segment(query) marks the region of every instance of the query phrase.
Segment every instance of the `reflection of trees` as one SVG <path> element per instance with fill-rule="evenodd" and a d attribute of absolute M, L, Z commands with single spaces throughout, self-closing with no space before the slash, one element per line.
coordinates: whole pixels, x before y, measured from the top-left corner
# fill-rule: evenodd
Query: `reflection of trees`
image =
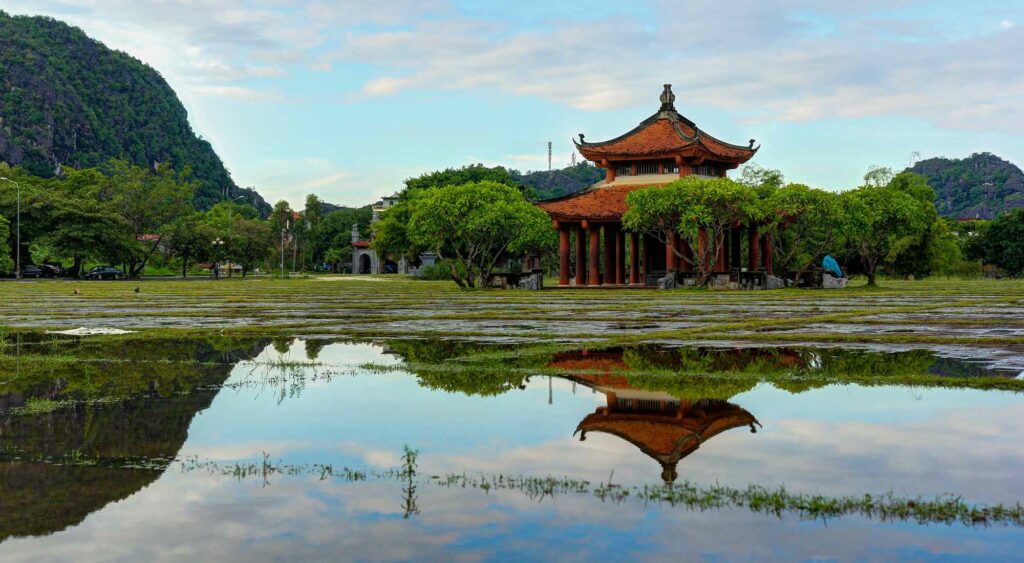
<path fill-rule="evenodd" d="M 413 373 L 423 387 L 451 392 L 460 392 L 469 395 L 494 396 L 523 387 L 527 374 L 521 371 L 511 362 L 490 359 L 485 354 L 508 348 L 491 344 L 430 339 L 389 341 L 387 345 L 388 351 L 401 357 L 408 363 L 402 368 Z"/>
<path fill-rule="evenodd" d="M 50 411 L 32 415 L 7 413 L 0 421 L 0 541 L 17 536 L 48 534 L 78 524 L 90 513 L 134 493 L 156 480 L 169 460 L 175 457 L 186 439 L 193 416 L 208 407 L 233 368 L 232 360 L 254 357 L 267 343 L 252 340 L 238 341 L 228 346 L 224 341 L 188 340 L 180 341 L 145 342 L 139 348 L 110 341 L 105 355 L 93 343 L 83 347 L 102 361 L 54 362 L 39 358 L 22 363 L 22 377 L 16 381 L 17 389 L 3 395 L 7 407 L 33 399 L 79 400 L 112 395 L 120 399 L 102 404 L 86 402 L 59 403 Z M 188 356 L 197 361 L 167 362 L 159 359 Z M 148 360 L 127 362 L 121 360 L 125 355 Z"/>
<path fill-rule="evenodd" d="M 0 409 L 22 406 L 31 399 L 82 401 L 99 397 L 166 396 L 188 392 L 209 376 L 215 379 L 227 373 L 224 367 L 254 356 L 266 346 L 266 340 L 217 338 L 209 339 L 164 339 L 108 340 L 98 344 L 66 339 L 25 347 L 20 358 L 19 377 L 0 386 Z M 14 363 L 19 360 L 9 354 L 0 358 L 0 371 L 13 371 Z"/>

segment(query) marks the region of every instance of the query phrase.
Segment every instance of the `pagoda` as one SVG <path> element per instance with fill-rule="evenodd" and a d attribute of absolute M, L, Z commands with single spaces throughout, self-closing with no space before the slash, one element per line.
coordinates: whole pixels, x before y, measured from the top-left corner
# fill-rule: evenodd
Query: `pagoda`
<path fill-rule="evenodd" d="M 748 427 L 752 433 L 761 424 L 752 414 L 739 406 L 724 400 L 708 398 L 692 400 L 679 398 L 667 393 L 632 387 L 624 373 L 629 368 L 623 358 L 623 349 L 610 349 L 601 351 L 584 350 L 556 353 L 547 367 L 553 369 L 574 371 L 568 378 L 605 395 L 605 404 L 583 418 L 575 431 L 584 442 L 589 431 L 613 435 L 630 443 L 661 466 L 661 477 L 668 484 L 678 478 L 677 464 L 714 436 L 735 428 Z"/>
<path fill-rule="evenodd" d="M 664 243 L 655 237 L 623 232 L 622 217 L 627 209 L 626 196 L 634 190 L 666 184 L 685 176 L 724 177 L 726 173 L 751 159 L 758 152 L 753 139 L 745 146 L 730 144 L 709 135 L 675 109 L 675 97 L 670 84 L 666 84 L 660 98 L 660 109 L 629 132 L 608 141 L 589 143 L 581 133 L 575 148 L 586 158 L 606 171 L 605 179 L 585 189 L 561 198 L 539 202 L 538 206 L 550 215 L 560 237 L 559 260 L 559 286 L 615 286 L 628 285 L 650 285 L 669 271 L 687 271 L 693 268 L 686 260 L 680 260 L 673 248 L 690 257 L 693 252 L 673 232 Z M 729 234 L 728 244 L 719 244 L 720 251 L 713 266 L 714 273 L 728 273 L 741 267 L 741 225 L 737 225 Z M 771 240 L 758 235 L 756 228 L 749 228 L 749 261 L 745 266 L 752 270 L 771 270 Z M 571 240 L 575 237 L 575 264 L 571 264 Z M 574 279 L 570 280 L 571 266 L 576 266 Z"/>

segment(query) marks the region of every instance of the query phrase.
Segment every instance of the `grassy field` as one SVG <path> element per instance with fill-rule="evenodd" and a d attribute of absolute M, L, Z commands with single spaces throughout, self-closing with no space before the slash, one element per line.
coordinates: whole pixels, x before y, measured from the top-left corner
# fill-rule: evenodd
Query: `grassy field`
<path fill-rule="evenodd" d="M 376 278 L 332 276 L 284 280 L 276 279 L 116 282 L 49 281 L 0 284 L 0 323 L 7 331 L 68 329 L 80 327 L 112 327 L 162 335 L 215 331 L 222 334 L 253 335 L 333 335 L 354 337 L 429 336 L 481 338 L 522 342 L 594 342 L 609 345 L 656 341 L 695 341 L 718 340 L 785 343 L 912 344 L 1018 347 L 1024 345 L 1024 281 L 889 281 L 879 288 L 855 287 L 843 290 L 712 291 L 702 290 L 554 290 L 538 292 L 482 290 L 462 292 L 449 282 L 427 282 L 391 277 Z"/>

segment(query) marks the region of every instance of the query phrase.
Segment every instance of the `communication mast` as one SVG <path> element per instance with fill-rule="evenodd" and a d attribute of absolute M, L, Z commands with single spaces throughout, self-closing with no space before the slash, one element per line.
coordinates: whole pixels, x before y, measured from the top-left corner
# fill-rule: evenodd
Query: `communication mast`
<path fill-rule="evenodd" d="M 550 172 L 552 169 L 552 143 L 550 140 L 548 143 L 547 141 L 548 159 L 548 171 Z"/>

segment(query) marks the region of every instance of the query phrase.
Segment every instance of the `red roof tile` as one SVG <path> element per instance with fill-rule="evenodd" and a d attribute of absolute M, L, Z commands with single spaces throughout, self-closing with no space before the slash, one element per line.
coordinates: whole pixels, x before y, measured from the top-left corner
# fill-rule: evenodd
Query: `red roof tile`
<path fill-rule="evenodd" d="M 557 220 L 615 220 L 620 219 L 627 209 L 626 197 L 630 192 L 658 184 L 623 184 L 589 189 L 560 199 L 542 202 L 536 205 Z"/>
<path fill-rule="evenodd" d="M 642 122 L 634 129 L 612 140 L 601 142 L 584 142 L 582 134 L 577 147 L 582 155 L 592 161 L 599 162 L 603 160 L 616 161 L 662 157 L 669 158 L 680 156 L 698 162 L 702 159 L 719 160 L 740 164 L 750 159 L 757 151 L 752 142 L 750 146 L 733 145 L 714 138 L 698 128 L 695 123 L 678 113 L 673 104 L 675 98 L 670 85 L 666 85 L 662 97 L 662 105 L 659 111 Z"/>

